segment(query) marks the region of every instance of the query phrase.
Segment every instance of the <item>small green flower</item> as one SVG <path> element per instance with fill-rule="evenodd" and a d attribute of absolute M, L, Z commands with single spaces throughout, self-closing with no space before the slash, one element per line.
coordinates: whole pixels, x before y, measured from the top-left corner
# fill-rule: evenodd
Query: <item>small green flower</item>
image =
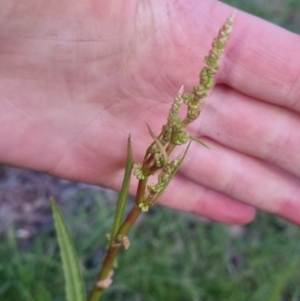
<path fill-rule="evenodd" d="M 149 206 L 144 204 L 145 203 L 141 203 L 138 205 L 142 212 L 147 212 L 149 210 Z"/>
<path fill-rule="evenodd" d="M 154 184 L 149 184 L 147 187 L 148 191 L 150 195 L 151 196 L 152 196 L 158 193 L 159 191 L 156 185 Z"/>
<path fill-rule="evenodd" d="M 145 178 L 144 174 L 143 173 L 142 167 L 140 163 L 134 163 L 133 166 L 134 174 L 138 180 L 144 180 Z"/>
<path fill-rule="evenodd" d="M 212 49 L 210 50 L 209 55 L 205 58 L 205 62 L 206 66 L 201 70 L 200 75 L 200 81 L 199 85 L 194 88 L 190 93 L 183 95 L 184 103 L 188 105 L 188 109 L 186 118 L 184 123 L 187 124 L 195 120 L 199 116 L 200 112 L 200 107 L 202 103 L 202 99 L 206 97 L 209 90 L 213 87 L 214 81 L 214 77 L 219 69 L 219 62 L 222 55 L 224 51 L 233 27 L 235 13 L 233 13 L 227 20 L 212 43 Z"/>
<path fill-rule="evenodd" d="M 195 120 L 200 114 L 201 110 L 199 105 L 189 105 L 187 115 L 187 119 L 191 121 Z"/>
<path fill-rule="evenodd" d="M 170 142 L 172 131 L 172 126 L 168 124 L 167 124 L 162 127 L 162 135 L 161 139 L 162 143 L 165 143 L 163 144 Z"/>
<path fill-rule="evenodd" d="M 157 167 L 160 167 L 164 165 L 165 161 L 165 159 L 163 155 L 159 153 L 157 153 L 154 155 L 154 159 Z"/>

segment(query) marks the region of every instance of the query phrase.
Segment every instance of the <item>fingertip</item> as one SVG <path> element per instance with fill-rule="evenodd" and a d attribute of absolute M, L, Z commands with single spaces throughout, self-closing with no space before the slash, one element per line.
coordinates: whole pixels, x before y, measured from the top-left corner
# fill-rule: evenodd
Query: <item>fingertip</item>
<path fill-rule="evenodd" d="M 224 195 L 220 195 L 212 200 L 203 202 L 201 199 L 194 208 L 193 213 L 204 216 L 215 221 L 231 224 L 240 225 L 247 224 L 251 222 L 255 218 L 256 214 L 256 209 L 249 205 L 228 197 Z"/>
<path fill-rule="evenodd" d="M 159 201 L 160 204 L 177 210 L 189 212 L 220 222 L 230 224 L 242 225 L 250 222 L 254 219 L 256 211 L 254 207 L 248 204 L 241 202 L 222 193 L 197 184 L 177 175 L 170 184 L 170 185 Z"/>
<path fill-rule="evenodd" d="M 286 201 L 288 202 L 283 202 L 283 204 L 279 211 L 278 216 L 279 216 L 287 220 L 292 223 L 296 224 L 296 225 L 300 226 L 300 202 Z"/>

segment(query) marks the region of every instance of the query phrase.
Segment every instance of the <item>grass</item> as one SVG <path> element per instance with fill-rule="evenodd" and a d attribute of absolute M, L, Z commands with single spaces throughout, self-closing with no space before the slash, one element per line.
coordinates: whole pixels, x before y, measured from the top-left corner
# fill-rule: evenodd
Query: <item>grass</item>
<path fill-rule="evenodd" d="M 254 222 L 244 228 L 244 235 L 234 239 L 228 232 L 230 227 L 215 223 L 202 223 L 198 217 L 173 211 L 157 206 L 135 227 L 130 235 L 132 245 L 128 251 L 121 252 L 121 259 L 115 276 L 113 286 L 103 295 L 103 300 L 160 301 L 164 300 L 181 301 L 263 301 L 300 301 L 299 281 L 300 277 L 300 233 L 299 228 L 271 215 L 260 213 Z M 13 229 L 7 232 L 0 245 L 0 300 L 9 301 L 64 301 L 64 284 L 54 229 L 50 228 L 37 235 L 29 242 L 15 239 Z M 75 239 L 76 246 L 82 262 L 84 274 L 89 288 L 94 280 L 104 254 L 106 241 L 105 235 L 110 229 L 114 209 L 99 195 L 89 196 L 79 193 L 76 199 L 63 209 L 67 217 L 67 221 Z M 300 2 L 296 0 L 275 0 L 271 2 L 265 0 L 241 1 L 229 0 L 224 2 L 255 14 L 296 32 L 300 33 Z"/>
<path fill-rule="evenodd" d="M 128 251 L 121 252 L 121 256 L 112 287 L 103 295 L 103 300 L 159 301 L 163 300 L 182 301 L 186 300 L 225 301 L 288 301 L 300 299 L 299 281 L 300 277 L 300 233 L 299 228 L 273 216 L 261 213 L 255 222 L 245 227 L 243 235 L 237 239 L 229 235 L 229 226 L 213 223 L 202 223 L 198 217 L 173 211 L 157 206 L 134 228 L 130 236 L 132 245 Z M 16 241 L 12 232 L 8 233 L 5 242 L 0 248 L 0 300 L 13 301 L 60 301 L 64 300 L 64 285 L 57 245 L 53 228 L 39 234 L 28 246 Z M 113 214 L 112 207 L 98 196 L 94 196 L 87 205 L 86 196 L 82 195 L 74 201 L 81 206 L 74 208 L 73 203 L 63 209 L 68 216 L 67 220 L 75 239 L 75 243 L 83 264 L 83 268 L 88 287 L 90 287 L 97 273 L 104 254 L 106 241 L 105 235 L 110 229 Z"/>
<path fill-rule="evenodd" d="M 300 33 L 300 0 L 271 0 L 273 1 L 265 0 L 223 0 L 220 2 L 223 2 L 240 9 L 270 21 L 292 31 L 296 33 Z"/>

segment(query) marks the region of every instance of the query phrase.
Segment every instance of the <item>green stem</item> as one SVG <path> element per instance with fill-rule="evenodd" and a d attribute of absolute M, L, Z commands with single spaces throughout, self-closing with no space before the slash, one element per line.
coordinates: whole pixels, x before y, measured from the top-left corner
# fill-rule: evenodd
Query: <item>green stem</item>
<path fill-rule="evenodd" d="M 176 146 L 176 145 L 169 143 L 167 147 L 166 146 L 166 151 L 169 156 L 175 148 Z"/>
<path fill-rule="evenodd" d="M 192 122 L 191 120 L 186 117 L 185 119 L 184 117 L 184 119 L 181 123 L 183 127 L 185 127 Z"/>
<path fill-rule="evenodd" d="M 145 194 L 147 184 L 148 180 L 148 176 L 146 176 L 144 180 L 140 180 L 138 185 L 136 197 L 135 202 L 136 205 L 139 205 L 143 200 L 143 198 Z"/>
<path fill-rule="evenodd" d="M 88 301 L 98 301 L 102 294 L 104 288 L 99 288 L 97 285 L 98 282 L 107 279 L 109 274 L 112 269 L 113 264 L 121 245 L 120 241 L 116 240 L 111 244 L 108 250 L 102 266 L 101 270 L 99 274 L 95 285 L 89 297 Z M 122 237 L 126 236 L 129 231 L 141 213 L 141 209 L 137 206 L 134 206 L 130 212 L 126 219 L 120 228 L 116 235 L 116 238 Z"/>
<path fill-rule="evenodd" d="M 119 250 L 122 243 L 121 239 L 126 236 L 129 231 L 141 213 L 142 211 L 138 206 L 143 200 L 145 193 L 148 178 L 147 176 L 144 180 L 140 180 L 138 185 L 136 198 L 135 205 L 132 209 L 123 223 L 113 237 L 111 237 L 112 241 L 111 242 L 105 258 L 93 289 L 89 297 L 88 301 L 98 301 L 101 296 L 104 289 L 98 286 L 97 283 L 104 280 L 108 278 L 109 274 L 112 269 L 114 262 Z"/>

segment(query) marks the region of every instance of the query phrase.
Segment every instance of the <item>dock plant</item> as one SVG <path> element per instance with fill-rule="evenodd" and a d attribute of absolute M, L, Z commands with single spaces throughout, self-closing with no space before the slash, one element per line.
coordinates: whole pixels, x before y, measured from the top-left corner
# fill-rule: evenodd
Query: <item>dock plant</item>
<path fill-rule="evenodd" d="M 193 136 L 186 130 L 186 126 L 196 120 L 200 115 L 202 102 L 214 84 L 214 80 L 219 68 L 219 62 L 224 51 L 233 27 L 235 12 L 226 21 L 213 41 L 211 50 L 204 60 L 205 64 L 200 73 L 199 84 L 188 93 L 184 93 L 183 85 L 179 90 L 170 109 L 166 124 L 162 126 L 161 132 L 157 135 L 147 126 L 153 141 L 146 151 L 142 163 L 134 163 L 130 136 L 127 143 L 127 160 L 122 187 L 117 203 L 112 231 L 108 235 L 108 248 L 99 273 L 89 297 L 86 296 L 78 259 L 69 233 L 63 217 L 54 200 L 52 200 L 53 213 L 61 254 L 66 284 L 66 295 L 67 301 L 96 301 L 100 299 L 102 292 L 111 285 L 114 271 L 114 263 L 121 247 L 128 249 L 130 245 L 128 233 L 140 215 L 148 211 L 151 206 L 155 205 L 160 197 L 176 174 L 188 152 L 191 142 L 195 141 L 208 148 L 210 147 L 198 138 Z M 132 173 L 137 178 L 138 183 L 134 205 L 124 220 L 124 215 Z M 171 158 L 171 154 L 175 148 L 182 145 L 186 145 L 182 154 L 175 158 Z M 180 119 L 180 114 L 185 106 L 186 116 Z M 157 180 L 153 183 L 148 180 L 153 177 Z"/>

